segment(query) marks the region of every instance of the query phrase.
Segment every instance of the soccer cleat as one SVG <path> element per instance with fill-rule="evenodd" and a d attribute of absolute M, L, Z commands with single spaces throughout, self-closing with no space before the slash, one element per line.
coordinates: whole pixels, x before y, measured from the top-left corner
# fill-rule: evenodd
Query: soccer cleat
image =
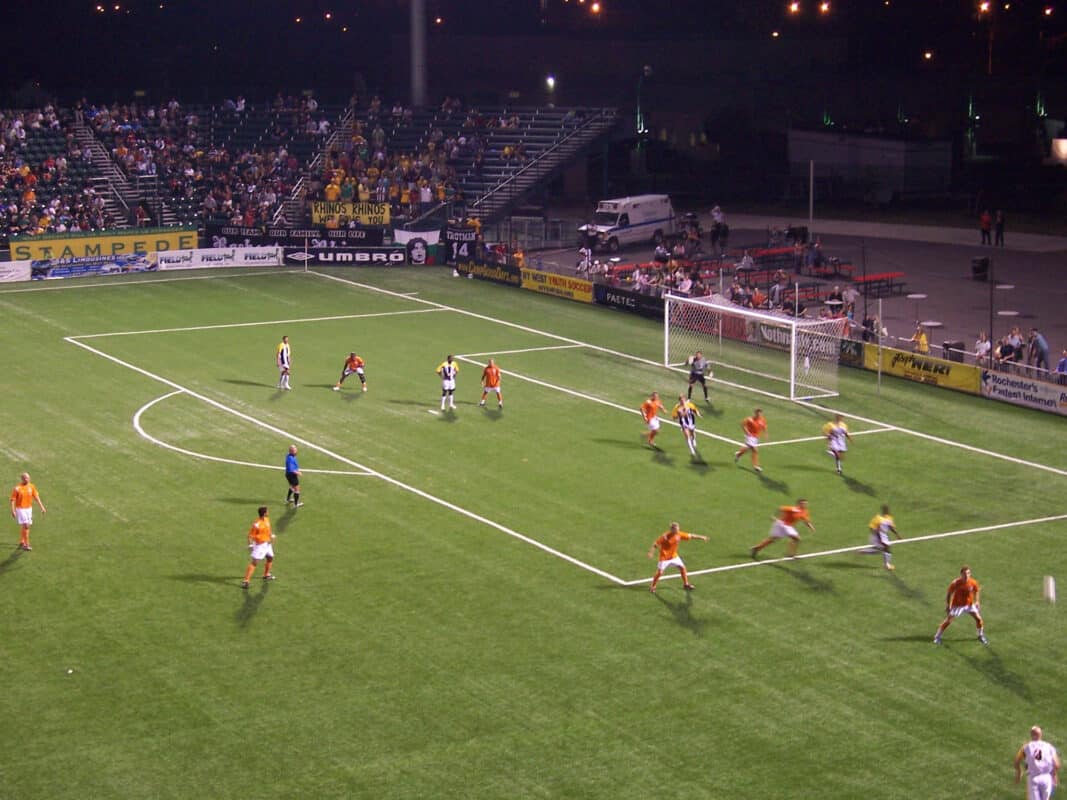
<path fill-rule="evenodd" d="M 249 581 L 245 580 L 241 582 L 241 588 L 244 589 L 248 589 L 249 587 Z"/>
<path fill-rule="evenodd" d="M 22 543 L 21 542 L 19 546 L 21 550 L 26 551 L 32 551 L 32 547 L 28 544 Z"/>
<path fill-rule="evenodd" d="M 735 453 L 734 458 L 734 464 L 738 463 L 741 454 L 739 453 Z"/>
<path fill-rule="evenodd" d="M 988 645 L 990 643 L 989 642 L 987 638 L 984 634 L 984 633 L 979 632 L 978 637 L 979 641 L 984 645 Z"/>
<path fill-rule="evenodd" d="M 934 645 L 938 645 L 942 644 L 942 640 L 940 634 L 936 634 L 933 640 Z"/>
<path fill-rule="evenodd" d="M 486 405 L 484 400 L 483 400 L 479 402 L 479 406 L 483 407 Z"/>
<path fill-rule="evenodd" d="M 498 408 L 502 409 L 503 407 L 503 405 L 502 401 L 498 403 Z"/>
<path fill-rule="evenodd" d="M 364 384 L 362 387 L 362 391 L 365 392 L 367 391 L 367 386 Z"/>
<path fill-rule="evenodd" d="M 690 591 L 694 590 L 696 588 L 691 584 L 684 584 L 684 589 Z"/>
<path fill-rule="evenodd" d="M 335 386 L 331 388 L 334 390 L 332 391 L 340 391 L 341 386 Z"/>
<path fill-rule="evenodd" d="M 267 581 L 271 581 L 275 580 L 275 576 L 272 574 L 266 574 L 263 576 L 263 580 Z"/>
<path fill-rule="evenodd" d="M 750 557 L 754 559 L 758 559 L 759 548 L 754 546 L 755 547 L 750 548 Z"/>
<path fill-rule="evenodd" d="M 656 588 L 655 586 L 651 586 L 649 591 L 654 594 L 656 592 Z"/>
<path fill-rule="evenodd" d="M 762 472 L 762 468 L 759 466 L 755 466 L 754 468 L 755 472 L 759 473 Z"/>
<path fill-rule="evenodd" d="M 888 571 L 895 571 L 895 566 L 890 563 L 885 565 L 885 569 Z"/>
<path fill-rule="evenodd" d="M 303 507 L 305 504 L 302 502 L 297 502 L 299 503 L 295 503 L 294 507 L 296 508 Z"/>

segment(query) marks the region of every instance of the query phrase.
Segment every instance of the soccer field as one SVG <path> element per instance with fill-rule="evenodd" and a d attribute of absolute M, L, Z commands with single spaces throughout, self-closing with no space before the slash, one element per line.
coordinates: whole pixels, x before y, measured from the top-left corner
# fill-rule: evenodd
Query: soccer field
<path fill-rule="evenodd" d="M 657 452 L 645 446 L 639 404 L 656 389 L 669 409 L 685 386 L 685 373 L 661 367 L 663 324 L 426 269 L 174 274 L 0 288 L 9 348 L 0 454 L 10 486 L 27 469 L 49 510 L 35 517 L 32 553 L 20 553 L 13 519 L 0 554 L 2 724 L 9 753 L 0 769 L 0 798 L 352 797 L 383 798 L 1017 798 L 1010 761 L 1033 723 L 1055 744 L 1067 747 L 1067 624 L 1042 595 L 1043 575 L 1066 576 L 1067 440 L 1063 419 L 912 384 L 843 368 L 839 396 L 819 405 L 790 402 L 740 385 L 744 373 L 719 369 L 698 427 L 700 459 L 691 459 L 677 427 L 664 423 Z M 966 562 L 981 585 L 989 648 L 976 641 L 971 619 L 961 618 L 933 645 L 947 586 Z M 696 590 L 686 593 L 673 573 L 650 595 L 649 545 L 674 520 L 711 540 L 681 544 Z M 807 497 L 817 533 L 804 535 L 800 559 L 787 560 L 781 543 L 750 559 L 778 506 Z M 241 589 L 248 527 L 265 503 L 275 524 L 276 580 Z M 895 573 L 863 553 L 868 519 L 889 503 L 904 539 L 894 547 Z M 769 421 L 760 474 L 733 459 L 743 419 L 760 405 Z M 847 415 L 853 438 L 842 476 L 836 475 L 820 431 L 835 409 Z M 504 409 L 478 407 L 480 370 L 491 356 L 503 370 Z M 442 412 L 436 367 L 451 352 L 460 362 L 456 412 Z M 303 471 L 303 509 L 285 507 L 284 455 L 295 442 Z M 277 391 L 274 351 L 283 334 L 293 343 L 292 392 Z M 350 350 L 367 360 L 367 393 L 352 375 L 339 392 L 330 391 Z"/>

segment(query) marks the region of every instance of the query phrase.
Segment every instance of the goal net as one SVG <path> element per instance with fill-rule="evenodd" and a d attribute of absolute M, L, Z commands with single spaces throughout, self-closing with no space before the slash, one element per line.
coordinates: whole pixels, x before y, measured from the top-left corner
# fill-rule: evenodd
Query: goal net
<path fill-rule="evenodd" d="M 824 319 L 799 319 L 780 313 L 748 309 L 731 304 L 719 298 L 689 298 L 666 294 L 664 320 L 664 366 L 683 365 L 697 350 L 718 367 L 727 369 L 735 383 L 786 396 L 793 401 L 836 396 L 838 392 L 838 369 L 840 346 L 847 322 L 844 318 Z"/>

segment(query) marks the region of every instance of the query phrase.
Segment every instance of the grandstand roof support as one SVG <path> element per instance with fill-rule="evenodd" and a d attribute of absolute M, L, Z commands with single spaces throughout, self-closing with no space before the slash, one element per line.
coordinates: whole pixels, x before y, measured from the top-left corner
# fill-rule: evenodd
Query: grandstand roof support
<path fill-rule="evenodd" d="M 410 0 L 411 16 L 410 20 L 411 34 L 410 53 L 411 63 L 411 104 L 416 107 L 425 106 L 427 102 L 426 75 L 427 71 L 426 42 L 426 0 Z"/>

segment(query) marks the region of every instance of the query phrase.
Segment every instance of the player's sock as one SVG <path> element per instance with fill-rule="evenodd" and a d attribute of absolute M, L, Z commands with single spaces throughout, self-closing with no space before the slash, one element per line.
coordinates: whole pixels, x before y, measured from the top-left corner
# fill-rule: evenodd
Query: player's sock
<path fill-rule="evenodd" d="M 299 506 L 300 504 L 300 493 L 295 491 L 293 496 L 294 502 L 294 506 Z"/>
<path fill-rule="evenodd" d="M 290 502 L 292 498 L 293 494 L 292 488 L 290 488 L 287 493 L 286 503 Z"/>
<path fill-rule="evenodd" d="M 443 394 L 441 400 L 441 410 L 445 410 L 446 406 L 446 398 Z"/>
<path fill-rule="evenodd" d="M 247 583 L 253 575 L 255 569 L 255 565 L 249 564 L 246 570 L 244 578 L 244 582 Z"/>
<path fill-rule="evenodd" d="M 891 555 L 887 552 L 883 552 L 883 560 L 884 564 L 887 569 L 891 567 Z"/>

